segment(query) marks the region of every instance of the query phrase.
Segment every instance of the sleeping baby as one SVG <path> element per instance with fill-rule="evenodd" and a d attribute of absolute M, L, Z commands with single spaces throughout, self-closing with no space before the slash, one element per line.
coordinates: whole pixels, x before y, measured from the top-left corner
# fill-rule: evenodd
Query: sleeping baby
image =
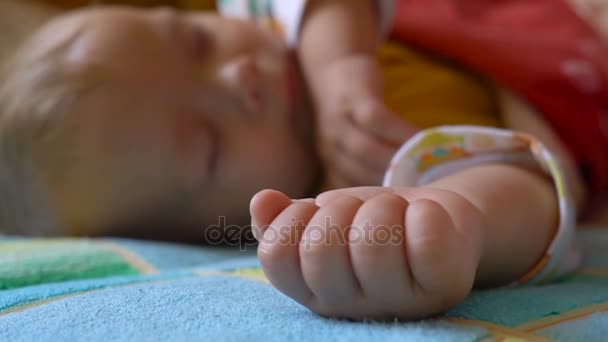
<path fill-rule="evenodd" d="M 608 140 L 600 123 L 605 123 L 605 44 L 591 27 L 601 28 L 595 16 L 586 25 L 567 4 L 556 0 L 526 1 L 397 1 L 343 0 L 242 1 L 219 1 L 220 14 L 179 12 L 167 9 L 145 10 L 122 7 L 95 7 L 61 16 L 44 26 L 23 45 L 7 68 L 0 91 L 1 225 L 22 234 L 125 235 L 194 241 L 204 236 L 203 227 L 215 224 L 242 225 L 251 217 L 253 233 L 259 241 L 258 254 L 267 277 L 277 289 L 321 315 L 358 319 L 421 318 L 444 311 L 463 300 L 474 287 L 550 281 L 573 270 L 581 259 L 573 238 L 577 214 L 589 193 L 600 193 L 608 182 Z"/>

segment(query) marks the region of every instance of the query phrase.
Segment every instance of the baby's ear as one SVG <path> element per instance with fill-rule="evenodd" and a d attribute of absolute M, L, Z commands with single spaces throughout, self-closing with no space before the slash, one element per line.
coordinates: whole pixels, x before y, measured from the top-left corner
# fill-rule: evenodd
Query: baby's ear
<path fill-rule="evenodd" d="M 240 56 L 230 61 L 220 68 L 219 75 L 220 79 L 227 85 L 239 94 L 243 99 L 249 110 L 257 113 L 262 107 L 262 96 L 260 87 L 261 81 L 261 76 L 259 66 L 254 57 L 250 56 Z"/>
<path fill-rule="evenodd" d="M 272 190 L 263 190 L 255 195 L 250 202 L 250 212 L 252 219 L 252 230 L 256 239 L 261 239 L 265 230 L 270 226 L 276 217 L 284 210 L 292 204 L 292 202 L 287 196 L 280 192 Z"/>

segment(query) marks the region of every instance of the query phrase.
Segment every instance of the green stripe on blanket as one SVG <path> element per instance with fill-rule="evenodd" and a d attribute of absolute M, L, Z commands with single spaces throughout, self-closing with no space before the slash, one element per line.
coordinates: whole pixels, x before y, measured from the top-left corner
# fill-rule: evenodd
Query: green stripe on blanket
<path fill-rule="evenodd" d="M 552 284 L 527 287 L 509 287 L 473 292 L 464 302 L 433 320 L 422 322 L 358 323 L 326 319 L 313 314 L 272 288 L 259 267 L 254 248 L 245 252 L 239 250 L 122 240 L 6 240 L 0 236 L 0 287 L 11 288 L 0 293 L 0 341 L 76 340 L 99 341 L 233 340 L 298 341 L 321 340 L 448 341 L 606 341 L 608 334 L 608 230 L 581 231 L 579 237 L 586 254 L 585 264 L 578 272 Z"/>
<path fill-rule="evenodd" d="M 34 285 L 84 279 L 101 278 L 112 276 L 136 275 L 142 273 L 138 267 L 116 248 L 108 244 L 95 243 L 88 240 L 37 240 L 33 241 L 6 242 L 0 244 L 0 289 L 4 290 Z"/>

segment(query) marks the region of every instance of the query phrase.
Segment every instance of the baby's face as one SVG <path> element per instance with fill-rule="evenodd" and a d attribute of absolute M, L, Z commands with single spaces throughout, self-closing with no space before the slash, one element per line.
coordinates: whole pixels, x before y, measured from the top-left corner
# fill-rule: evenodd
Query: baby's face
<path fill-rule="evenodd" d="M 316 168 L 308 121 L 303 112 L 299 112 L 291 63 L 283 46 L 277 39 L 249 23 L 231 20 L 208 14 L 184 13 L 167 10 L 142 10 L 116 7 L 91 10 L 57 20 L 39 34 L 55 44 L 67 44 L 65 62 L 76 67 L 99 68 L 106 79 L 79 101 L 68 119 L 74 122 L 78 157 L 69 185 L 54 189 L 68 223 L 78 226 L 95 226 L 102 222 L 113 223 L 108 217 L 126 217 L 137 212 L 153 217 L 155 212 L 175 223 L 198 228 L 201 235 L 205 224 L 217 223 L 222 215 L 230 223 L 248 222 L 248 201 L 254 193 L 264 188 L 276 188 L 301 197 L 311 186 Z"/>

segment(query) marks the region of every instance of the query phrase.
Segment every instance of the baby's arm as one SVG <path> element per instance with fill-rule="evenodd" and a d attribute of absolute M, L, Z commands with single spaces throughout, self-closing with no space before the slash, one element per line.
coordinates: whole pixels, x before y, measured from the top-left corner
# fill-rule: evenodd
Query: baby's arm
<path fill-rule="evenodd" d="M 330 186 L 338 187 L 350 185 L 379 184 L 385 169 L 397 147 L 413 133 L 414 129 L 403 120 L 386 109 L 383 102 L 383 77 L 377 61 L 377 52 L 381 37 L 377 0 L 309 0 L 302 22 L 298 52 L 302 65 L 316 103 L 321 151 L 328 170 Z"/>
<path fill-rule="evenodd" d="M 571 185 L 581 184 L 567 153 L 553 133 L 530 108 L 504 91 L 500 101 L 514 125 L 525 125 L 526 131 L 540 135 L 557 153 L 557 158 L 531 137 L 499 130 L 459 127 L 433 129 L 413 138 L 388 173 L 388 184 L 404 184 L 397 179 L 405 174 L 406 184 L 424 184 L 418 187 L 358 188 L 339 190 L 321 195 L 315 201 L 293 202 L 277 192 L 264 192 L 255 197 L 252 203 L 253 224 L 261 241 L 259 255 L 265 271 L 277 288 L 318 313 L 333 316 L 359 318 L 419 318 L 445 310 L 465 298 L 473 286 L 494 286 L 517 281 L 544 281 L 576 267 L 578 255 L 571 250 L 576 208 Z M 448 163 L 442 168 L 433 168 L 442 157 Z M 366 240 L 358 239 L 363 232 L 374 232 Z M 290 237 L 288 241 L 274 239 L 281 233 Z M 518 116 L 527 120 L 514 120 Z M 571 166 L 560 167 L 565 162 Z"/>
<path fill-rule="evenodd" d="M 474 286 L 494 286 L 512 282 L 524 276 L 543 256 L 558 224 L 558 206 L 552 183 L 540 173 L 511 165 L 490 164 L 470 168 L 419 188 L 357 188 L 338 190 L 321 195 L 314 201 L 292 201 L 280 193 L 269 191 L 258 194 L 252 202 L 253 224 L 261 241 L 258 254 L 266 275 L 278 289 L 317 313 L 335 317 L 386 319 L 396 318 L 417 319 L 443 311 L 463 300 Z"/>
<path fill-rule="evenodd" d="M 527 133 L 535 137 L 548 147 L 560 162 L 565 176 L 573 197 L 574 202 L 579 210 L 585 206 L 585 199 L 587 195 L 587 190 L 584 182 L 578 170 L 574 159 L 556 133 L 544 119 L 540 113 L 528 103 L 509 90 L 500 86 L 495 86 L 497 97 L 502 118 L 507 127 L 515 131 Z"/>

